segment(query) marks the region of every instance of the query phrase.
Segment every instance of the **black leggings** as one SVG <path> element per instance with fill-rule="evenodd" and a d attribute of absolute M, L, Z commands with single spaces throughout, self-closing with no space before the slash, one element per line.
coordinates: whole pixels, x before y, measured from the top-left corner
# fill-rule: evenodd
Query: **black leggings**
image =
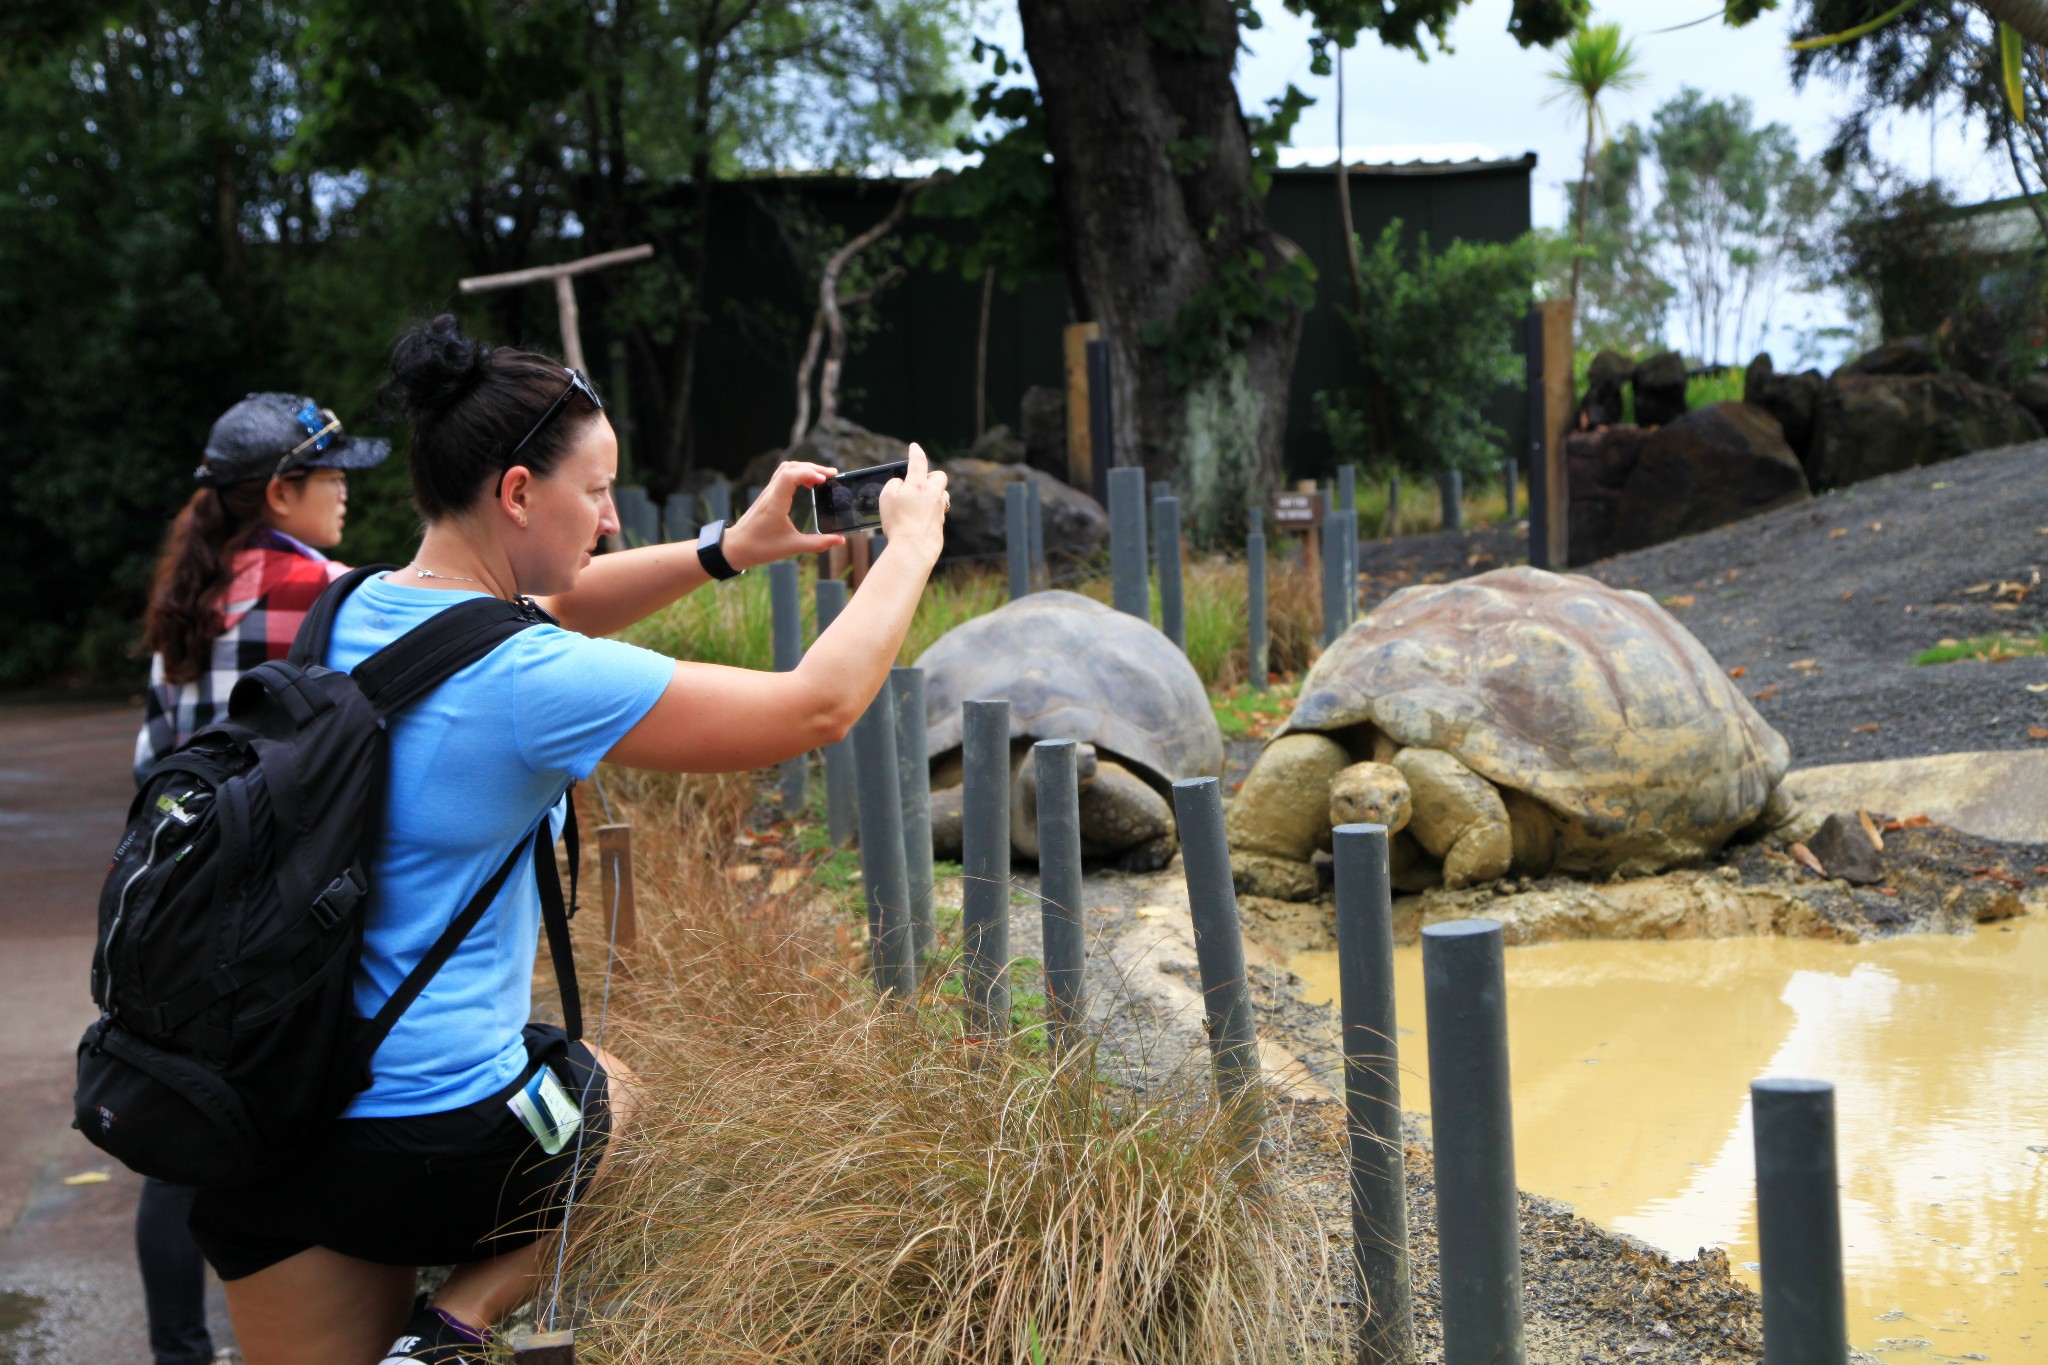
<path fill-rule="evenodd" d="M 155 1365 L 210 1365 L 214 1352 L 208 1328 L 205 1308 L 204 1257 L 188 1226 L 197 1190 L 146 1178 L 139 1200 L 135 1228 L 137 1259 L 142 1278 L 150 1346 Z"/>

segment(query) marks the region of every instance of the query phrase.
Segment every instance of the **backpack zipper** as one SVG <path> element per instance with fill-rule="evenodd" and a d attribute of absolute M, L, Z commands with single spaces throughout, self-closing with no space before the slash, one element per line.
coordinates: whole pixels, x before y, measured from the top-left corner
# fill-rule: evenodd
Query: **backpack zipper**
<path fill-rule="evenodd" d="M 155 867 L 162 834 L 174 824 L 187 828 L 197 820 L 197 815 L 185 809 L 183 802 L 199 794 L 196 789 L 175 797 L 159 796 L 156 807 L 162 812 L 151 834 L 148 852 L 141 866 L 124 882 L 117 904 L 116 912 L 110 924 L 102 954 L 103 960 L 110 962 L 116 940 L 124 919 L 128 899 L 134 885 Z M 112 1014 L 111 981 L 113 973 L 109 965 L 105 986 L 106 1012 Z"/>

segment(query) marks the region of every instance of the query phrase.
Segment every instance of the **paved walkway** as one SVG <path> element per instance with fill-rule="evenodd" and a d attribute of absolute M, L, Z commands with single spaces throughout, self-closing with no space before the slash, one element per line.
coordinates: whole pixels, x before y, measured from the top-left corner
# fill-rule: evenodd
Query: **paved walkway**
<path fill-rule="evenodd" d="M 0 1361 L 127 1364 L 150 1360 L 131 1236 L 138 1180 L 69 1129 L 74 1054 L 79 1034 L 94 1016 L 87 981 L 98 892 L 133 790 L 129 770 L 140 707 L 60 703 L 0 707 L 0 1285 Z M 218 1284 L 210 1285 L 217 1344 L 229 1340 Z M 67 1186 L 66 1177 L 106 1172 L 105 1182 Z"/>

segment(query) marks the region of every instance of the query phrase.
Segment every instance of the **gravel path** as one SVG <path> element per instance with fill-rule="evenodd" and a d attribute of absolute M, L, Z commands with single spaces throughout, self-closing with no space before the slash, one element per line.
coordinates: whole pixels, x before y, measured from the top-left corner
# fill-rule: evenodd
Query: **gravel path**
<path fill-rule="evenodd" d="M 2001 449 L 1879 478 L 1725 527 L 1575 570 L 1659 598 L 1741 682 L 1761 712 L 1789 741 L 1795 766 L 1992 749 L 2020 749 L 2048 742 L 2048 686 L 2048 658 L 1917 666 L 1912 657 L 1944 640 L 2048 631 L 2048 595 L 2039 584 L 2048 564 L 2048 442 Z M 1524 559 L 1527 539 L 1520 527 L 1437 533 L 1361 546 L 1362 603 L 1367 610 L 1402 585 L 1458 578 Z"/>

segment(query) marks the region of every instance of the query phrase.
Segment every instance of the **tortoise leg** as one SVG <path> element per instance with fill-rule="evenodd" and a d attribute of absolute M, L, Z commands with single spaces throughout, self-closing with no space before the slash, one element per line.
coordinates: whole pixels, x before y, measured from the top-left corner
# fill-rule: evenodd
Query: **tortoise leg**
<path fill-rule="evenodd" d="M 1453 889 L 1499 878 L 1509 872 L 1514 852 L 1512 828 L 1501 792 L 1445 750 L 1410 748 L 1396 754 L 1394 764 L 1409 781 L 1413 813 L 1408 829 L 1429 852 L 1442 860 L 1445 886 Z"/>

